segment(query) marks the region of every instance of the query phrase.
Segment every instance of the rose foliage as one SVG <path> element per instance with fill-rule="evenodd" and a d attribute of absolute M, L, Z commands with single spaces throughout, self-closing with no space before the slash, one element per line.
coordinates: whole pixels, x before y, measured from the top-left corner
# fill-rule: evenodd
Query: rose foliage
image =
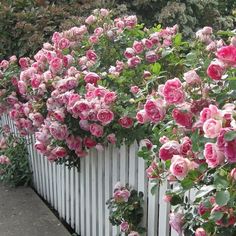
<path fill-rule="evenodd" d="M 214 36 L 211 27 L 205 27 L 196 33 L 196 39 L 189 42 L 184 42 L 176 26 L 162 29 L 159 25 L 148 29 L 137 23 L 137 16 L 126 16 L 112 20 L 108 9 L 96 10 L 85 20 L 84 24 L 63 32 L 54 32 L 51 42 L 44 43 L 43 48 L 32 58 L 17 58 L 13 56 L 7 61 L 3 60 L 1 64 L 0 84 L 1 112 L 8 112 L 22 135 L 35 133 L 37 142 L 35 144 L 36 149 L 50 160 L 72 166 L 79 166 L 80 157 L 85 157 L 89 149 L 94 148 L 101 150 L 109 143 L 120 145 L 124 143 L 131 144 L 136 140 L 140 142 L 139 156 L 145 159 L 148 165 L 147 177 L 151 179 L 156 187 L 164 180 L 177 183 L 173 189 L 168 191 L 165 197 L 174 207 L 170 217 L 170 223 L 177 232 L 187 235 L 221 235 L 226 232 L 230 235 L 234 235 L 235 214 L 236 204 L 235 200 L 236 126 L 235 120 L 236 56 L 236 38 L 234 32 L 223 32 Z M 194 199 L 188 199 L 187 194 L 190 189 L 194 189 L 196 195 Z"/>
<path fill-rule="evenodd" d="M 127 185 L 124 187 L 118 182 L 114 187 L 113 196 L 107 201 L 108 209 L 110 209 L 110 214 L 109 219 L 112 225 L 120 226 L 120 231 L 124 233 L 127 236 L 138 236 L 145 232 L 144 228 L 140 226 L 142 220 L 143 214 L 143 210 L 142 206 L 143 202 L 143 193 L 141 192 L 138 193 L 136 190 L 132 189 Z"/>

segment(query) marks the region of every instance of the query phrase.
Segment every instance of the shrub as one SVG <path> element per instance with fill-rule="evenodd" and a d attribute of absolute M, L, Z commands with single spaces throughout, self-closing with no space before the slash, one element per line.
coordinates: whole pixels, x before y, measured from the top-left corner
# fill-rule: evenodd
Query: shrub
<path fill-rule="evenodd" d="M 9 133 L 9 127 L 5 126 L 1 134 L 3 135 L 0 140 L 0 181 L 7 184 L 14 186 L 29 185 L 31 180 L 31 172 L 29 167 L 28 156 L 28 152 L 26 146 L 26 140 L 23 138 L 15 137 L 13 134 Z"/>

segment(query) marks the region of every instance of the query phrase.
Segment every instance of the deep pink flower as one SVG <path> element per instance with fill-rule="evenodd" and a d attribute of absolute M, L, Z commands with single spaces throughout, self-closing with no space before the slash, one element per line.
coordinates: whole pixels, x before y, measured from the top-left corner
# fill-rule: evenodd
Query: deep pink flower
<path fill-rule="evenodd" d="M 208 165 L 208 167 L 213 168 L 214 168 L 219 165 L 224 161 L 224 156 L 222 152 L 217 148 L 216 144 L 210 143 L 206 143 L 205 145 L 204 152 L 204 156 Z"/>
<path fill-rule="evenodd" d="M 173 156 L 175 155 L 179 155 L 180 153 L 180 144 L 176 141 L 169 141 L 165 143 L 164 143 L 159 150 L 159 158 L 163 160 L 164 161 L 172 159 Z"/>
<path fill-rule="evenodd" d="M 217 81 L 221 79 L 225 71 L 225 69 L 223 65 L 221 64 L 223 63 L 215 62 L 210 62 L 212 63 L 208 66 L 207 71 L 207 75 L 212 79 Z"/>
<path fill-rule="evenodd" d="M 181 82 L 178 78 L 174 78 L 174 79 L 166 81 L 166 82 L 163 89 L 163 94 L 165 101 L 169 104 L 178 104 L 183 103 L 185 98 L 185 94 L 183 90 Z"/>
<path fill-rule="evenodd" d="M 90 126 L 90 130 L 91 134 L 97 137 L 101 137 L 103 134 L 103 127 L 100 125 L 93 123 L 95 124 L 91 124 Z"/>
<path fill-rule="evenodd" d="M 118 122 L 123 128 L 131 128 L 133 125 L 133 119 L 127 116 L 123 117 L 118 120 Z"/>
<path fill-rule="evenodd" d="M 95 73 L 91 72 L 89 72 L 89 74 L 88 72 L 84 78 L 84 81 L 87 83 L 95 84 L 96 85 L 98 80 L 100 80 L 101 79 L 99 75 Z"/>
<path fill-rule="evenodd" d="M 228 45 L 230 46 L 225 46 L 220 48 L 217 52 L 216 55 L 219 59 L 225 63 L 229 64 L 230 65 L 236 65 L 236 47 L 232 45 Z"/>
<path fill-rule="evenodd" d="M 187 128 L 191 128 L 193 123 L 193 114 L 191 112 L 175 108 L 172 112 L 172 116 L 177 124 L 183 126 Z"/>

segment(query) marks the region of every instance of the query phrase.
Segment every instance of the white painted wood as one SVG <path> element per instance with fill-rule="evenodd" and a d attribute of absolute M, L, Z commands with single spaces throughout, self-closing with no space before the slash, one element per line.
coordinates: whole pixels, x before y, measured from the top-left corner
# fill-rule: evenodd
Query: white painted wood
<path fill-rule="evenodd" d="M 61 165 L 61 209 L 62 207 L 61 212 L 61 216 L 64 220 L 65 219 L 66 213 L 66 202 L 65 204 L 66 200 L 65 195 L 66 194 L 65 183 L 65 167 L 66 169 L 65 165 Z"/>
<path fill-rule="evenodd" d="M 85 166 L 85 158 L 81 158 L 80 161 L 80 171 L 81 169 L 79 176 L 80 174 L 80 199 L 81 197 L 80 206 L 80 212 L 81 220 L 80 218 L 81 230 L 81 236 L 84 235 L 86 235 L 86 229 L 85 224 L 86 226 L 86 221 L 85 214 L 86 216 L 85 203 L 86 200 L 85 195 L 85 172 L 84 174 Z"/>
<path fill-rule="evenodd" d="M 106 201 L 111 198 L 112 194 L 113 187 L 112 184 L 112 178 L 111 178 L 113 173 L 112 172 L 112 148 L 110 145 L 106 148 L 105 149 L 105 187 L 105 201 Z M 109 210 L 106 205 L 105 210 L 105 236 L 109 236 L 112 235 L 112 227 L 109 221 Z"/>
<path fill-rule="evenodd" d="M 79 171 L 77 168 L 75 171 L 75 230 L 78 235 L 82 234 L 80 232 L 80 221 L 81 217 L 80 212 L 80 185 L 79 187 L 80 182 Z"/>
<path fill-rule="evenodd" d="M 91 178 L 91 192 L 92 190 L 91 198 L 92 196 L 91 205 L 92 209 L 93 209 L 91 225 L 92 225 L 92 235 L 96 235 L 98 231 L 98 214 L 97 210 L 100 206 L 98 204 L 98 191 L 102 191 L 98 189 L 98 181 L 97 177 L 98 165 L 98 159 L 97 152 L 94 150 L 93 150 L 90 152 L 91 154 L 90 159 L 91 157 L 91 173 L 92 171 Z"/>
<path fill-rule="evenodd" d="M 91 193 L 92 195 L 91 188 L 91 175 L 90 162 L 92 157 L 92 153 L 90 151 L 89 154 L 88 158 L 85 158 L 85 193 L 85 209 L 86 227 L 86 235 L 92 235 L 91 232 L 92 227 L 91 222 L 91 208 Z"/>
<path fill-rule="evenodd" d="M 158 220 L 158 207 L 159 195 L 159 191 L 154 195 L 151 194 L 151 189 L 153 186 L 153 185 L 149 180 L 148 187 L 149 185 L 148 198 L 148 224 L 147 235 L 150 236 L 157 236 Z M 154 209 L 156 210 L 153 210 Z"/>
<path fill-rule="evenodd" d="M 52 206 L 53 206 L 54 196 L 54 189 L 53 174 L 53 166 L 51 162 L 48 162 L 49 166 L 49 189 L 50 195 L 49 193 L 50 197 L 50 201 L 49 201 Z"/>
<path fill-rule="evenodd" d="M 128 183 L 128 160 L 129 162 L 128 155 L 128 149 L 126 145 L 122 145 L 120 149 L 120 181 L 123 185 L 127 185 L 125 184 Z"/>
<path fill-rule="evenodd" d="M 98 152 L 98 207 L 99 205 L 98 212 L 98 236 L 104 236 L 104 232 L 105 226 L 104 224 L 105 220 L 105 208 L 104 204 L 105 200 L 104 191 L 105 184 L 104 183 L 105 178 L 104 173 L 104 152 Z"/>
<path fill-rule="evenodd" d="M 129 176 L 129 180 L 128 182 L 131 187 L 132 185 L 132 188 L 137 189 L 138 185 L 138 159 L 137 154 L 138 146 L 136 142 L 134 144 L 129 147 Z"/>
<path fill-rule="evenodd" d="M 75 179 L 74 181 L 75 175 L 75 168 L 71 168 L 70 173 L 70 224 L 73 229 L 75 228 Z"/>
<path fill-rule="evenodd" d="M 58 202 L 57 208 L 60 218 L 62 214 L 62 193 L 61 178 L 61 167 L 60 165 L 56 165 L 57 172 L 56 177 L 57 175 L 56 179 L 57 177 L 56 181 L 57 189 L 57 197 L 58 201 L 57 204 Z"/>
<path fill-rule="evenodd" d="M 65 183 L 66 189 L 66 215 L 65 219 L 68 224 L 70 223 L 70 171 L 68 167 L 66 167 L 66 172 L 65 170 L 66 178 L 66 185 Z"/>
<path fill-rule="evenodd" d="M 53 167 L 53 184 L 54 182 L 53 187 L 54 194 L 53 196 L 54 198 L 53 203 L 53 207 L 56 209 L 58 209 L 57 198 L 57 172 L 56 165 L 53 161 L 52 165 Z"/>
<path fill-rule="evenodd" d="M 170 206 L 169 204 L 164 202 L 163 200 L 163 196 L 165 196 L 165 193 L 169 186 L 167 181 L 164 182 L 164 183 L 160 185 L 159 196 L 160 196 L 159 201 L 159 219 L 158 224 L 159 222 L 159 227 L 158 231 L 159 235 L 164 235 L 168 236 L 170 234 L 169 217 L 170 210 Z"/>

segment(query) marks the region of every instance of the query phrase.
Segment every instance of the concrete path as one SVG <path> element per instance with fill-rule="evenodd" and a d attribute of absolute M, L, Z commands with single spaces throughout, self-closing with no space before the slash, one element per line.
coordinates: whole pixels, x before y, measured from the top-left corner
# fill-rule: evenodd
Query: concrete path
<path fill-rule="evenodd" d="M 15 189 L 13 188 L 6 187 L 0 184 L 0 236 L 69 236 L 70 234 L 60 222 L 42 201 L 35 193 L 31 188 L 27 188 L 21 187 Z"/>

